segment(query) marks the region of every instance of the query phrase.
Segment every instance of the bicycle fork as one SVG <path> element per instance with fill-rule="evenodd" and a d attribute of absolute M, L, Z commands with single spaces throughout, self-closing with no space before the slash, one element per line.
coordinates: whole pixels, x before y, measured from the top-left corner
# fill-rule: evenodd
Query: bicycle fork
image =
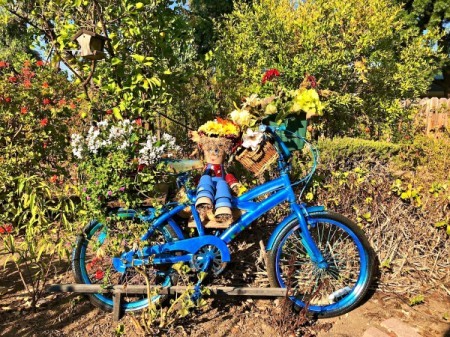
<path fill-rule="evenodd" d="M 302 207 L 305 208 L 294 202 L 291 203 L 291 207 L 298 219 L 301 231 L 300 235 L 301 237 L 301 241 L 313 263 L 315 263 L 318 268 L 323 269 L 328 269 L 328 264 L 319 249 L 313 238 L 310 233 Z"/>

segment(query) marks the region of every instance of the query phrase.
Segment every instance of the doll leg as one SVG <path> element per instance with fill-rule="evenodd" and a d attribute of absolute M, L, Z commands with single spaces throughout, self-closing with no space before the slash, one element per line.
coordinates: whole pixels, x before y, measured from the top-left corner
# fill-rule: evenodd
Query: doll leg
<path fill-rule="evenodd" d="M 203 175 L 200 179 L 197 189 L 196 208 L 200 211 L 204 210 L 205 211 L 209 210 L 213 208 L 213 203 L 215 191 L 214 184 L 210 175 Z"/>
<path fill-rule="evenodd" d="M 231 193 L 227 183 L 222 179 L 217 179 L 216 183 L 215 204 L 215 217 L 217 221 L 222 222 L 232 219 L 231 204 Z"/>

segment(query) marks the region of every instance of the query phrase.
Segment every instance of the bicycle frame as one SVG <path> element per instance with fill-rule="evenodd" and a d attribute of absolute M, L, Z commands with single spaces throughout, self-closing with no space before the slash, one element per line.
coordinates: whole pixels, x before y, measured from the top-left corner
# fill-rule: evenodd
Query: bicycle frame
<path fill-rule="evenodd" d="M 323 210 L 323 207 L 306 208 L 304 204 L 298 204 L 288 173 L 288 166 L 285 158 L 290 155 L 288 150 L 282 148 L 283 144 L 275 133 L 275 138 L 281 147 L 278 151 L 280 155 L 278 163 L 281 176 L 262 185 L 257 186 L 238 197 L 232 199 L 232 206 L 246 212 L 231 225 L 231 226 L 218 236 L 205 234 L 205 232 L 198 213 L 193 202 L 190 204 L 198 235 L 197 237 L 186 239 L 177 224 L 171 218 L 186 207 L 186 204 L 169 204 L 175 207 L 164 213 L 154 221 L 146 233 L 140 239 L 144 241 L 151 237 L 155 230 L 159 229 L 169 222 L 181 239 L 163 244 L 149 247 L 145 247 L 141 250 L 124 253 L 120 258 L 113 258 L 114 267 L 119 271 L 125 271 L 126 267 L 141 265 L 147 263 L 150 256 L 154 256 L 151 263 L 155 264 L 185 262 L 191 261 L 193 255 L 202 247 L 206 245 L 214 245 L 220 250 L 222 262 L 230 262 L 230 253 L 227 246 L 236 236 L 247 228 L 256 220 L 270 210 L 287 201 L 290 205 L 291 215 L 285 218 L 293 221 L 296 217 L 300 225 L 300 237 L 305 248 L 312 261 L 320 268 L 326 268 L 327 264 L 309 232 L 307 222 L 307 218 L 309 211 Z M 284 220 L 273 233 L 269 243 L 273 241 L 288 221 Z M 151 221 L 154 215 L 140 216 L 142 221 Z M 259 202 L 253 200 L 267 194 L 271 195 Z M 181 251 L 186 253 L 182 255 L 172 254 Z M 193 198 L 191 190 L 191 199 Z"/>

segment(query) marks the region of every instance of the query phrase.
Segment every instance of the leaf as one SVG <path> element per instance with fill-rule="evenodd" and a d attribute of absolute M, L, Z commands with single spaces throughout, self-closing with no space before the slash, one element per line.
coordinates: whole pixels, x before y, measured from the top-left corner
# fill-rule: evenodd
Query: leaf
<path fill-rule="evenodd" d="M 440 228 L 445 226 L 449 224 L 448 223 L 446 220 L 442 220 L 442 221 L 437 222 L 433 225 L 437 228 Z"/>
<path fill-rule="evenodd" d="M 116 107 L 115 107 L 111 110 L 113 110 L 113 114 L 116 119 L 118 120 L 122 120 L 123 118 L 120 112 L 120 109 Z"/>
<path fill-rule="evenodd" d="M 132 54 L 131 57 L 137 61 L 137 62 L 142 63 L 145 61 L 145 56 L 136 54 Z"/>
<path fill-rule="evenodd" d="M 111 64 L 113 65 L 117 65 L 122 63 L 122 60 L 118 59 L 120 58 L 114 57 L 111 59 Z"/>

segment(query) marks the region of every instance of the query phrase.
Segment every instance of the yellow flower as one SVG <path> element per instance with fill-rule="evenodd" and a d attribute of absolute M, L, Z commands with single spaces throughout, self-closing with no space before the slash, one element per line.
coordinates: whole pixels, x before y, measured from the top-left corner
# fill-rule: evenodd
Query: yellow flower
<path fill-rule="evenodd" d="M 267 105 L 265 109 L 265 113 L 266 115 L 270 115 L 275 113 L 277 112 L 277 108 L 275 104 L 273 103 L 271 103 Z"/>
<path fill-rule="evenodd" d="M 215 120 L 216 121 L 209 121 L 199 127 L 198 131 L 204 133 L 209 136 L 220 136 L 218 137 L 225 136 L 239 136 L 240 130 L 238 126 L 234 124 L 229 121 L 219 119 L 219 121 Z"/>

